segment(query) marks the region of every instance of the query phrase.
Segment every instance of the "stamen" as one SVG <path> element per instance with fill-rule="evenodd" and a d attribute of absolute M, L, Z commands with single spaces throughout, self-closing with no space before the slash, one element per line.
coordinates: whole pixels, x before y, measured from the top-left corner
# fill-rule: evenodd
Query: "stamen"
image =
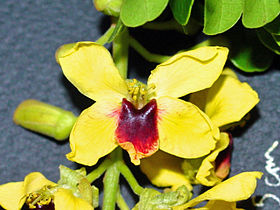
<path fill-rule="evenodd" d="M 135 87 L 134 92 L 133 94 L 136 95 L 138 95 L 139 91 L 139 87 Z"/>
<path fill-rule="evenodd" d="M 47 206 L 52 202 L 53 198 L 52 194 L 55 193 L 52 191 L 56 189 L 53 188 L 52 190 L 49 186 L 44 186 L 43 188 L 35 192 L 30 193 L 27 198 L 26 201 L 26 203 L 29 207 L 29 209 L 37 209 L 38 206 Z"/>
<path fill-rule="evenodd" d="M 148 100 L 147 95 L 147 86 L 139 81 L 135 80 L 137 79 L 133 79 L 131 80 L 127 80 L 128 91 L 129 95 L 128 94 L 127 98 L 136 108 L 140 109 L 147 104 Z"/>
<path fill-rule="evenodd" d="M 133 95 L 132 98 L 134 101 L 137 101 L 137 95 Z"/>
<path fill-rule="evenodd" d="M 147 98 L 153 98 L 155 95 L 155 91 L 154 91 L 156 87 L 157 86 L 153 83 L 149 84 L 149 85 L 147 89 Z"/>
<path fill-rule="evenodd" d="M 133 85 L 136 85 L 137 83 L 137 81 L 134 77 L 133 81 Z"/>
<path fill-rule="evenodd" d="M 150 85 L 149 83 L 148 91 L 154 90 L 156 87 L 157 86 L 153 83 L 151 83 Z"/>

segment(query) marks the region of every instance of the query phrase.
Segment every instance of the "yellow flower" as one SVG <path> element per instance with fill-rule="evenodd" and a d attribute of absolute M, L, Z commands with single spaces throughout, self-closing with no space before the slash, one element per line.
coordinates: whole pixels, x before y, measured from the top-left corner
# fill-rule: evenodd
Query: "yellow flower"
<path fill-rule="evenodd" d="M 93 206 L 85 200 L 81 198 L 76 197 L 70 189 L 65 189 L 50 181 L 44 177 L 41 173 L 37 172 L 32 172 L 26 176 L 23 182 L 13 182 L 1 185 L 0 186 L 0 205 L 4 208 L 10 210 L 20 210 L 25 203 L 29 206 L 30 210 L 31 209 L 42 206 L 48 206 L 49 209 L 56 209 L 60 210 L 65 209 L 77 210 L 81 209 L 88 210 L 93 210 Z"/>
<path fill-rule="evenodd" d="M 190 102 L 196 105 L 209 116 L 215 127 L 219 127 L 239 121 L 243 117 L 259 102 L 258 94 L 246 83 L 240 82 L 232 70 L 226 68 L 218 79 L 210 88 L 194 93 L 190 95 Z M 222 132 L 214 150 L 202 159 L 198 160 L 200 166 L 194 173 L 195 180 L 190 180 L 189 177 L 183 176 L 183 171 L 180 166 L 183 164 L 190 164 L 188 159 L 184 160 L 161 152 L 143 160 L 140 165 L 141 169 L 147 176 L 153 184 L 163 187 L 172 186 L 176 188 L 182 184 L 189 185 L 188 183 L 199 183 L 208 186 L 212 186 L 220 182 L 222 179 L 217 176 L 216 173 L 215 161 L 219 153 L 227 147 L 229 143 L 229 137 L 227 133 Z"/>
<path fill-rule="evenodd" d="M 255 190 L 257 182 L 256 179 L 260 179 L 262 176 L 262 172 L 243 172 L 220 183 L 209 190 L 200 195 L 186 203 L 180 206 L 174 207 L 173 206 L 173 210 L 178 210 L 189 209 L 204 201 L 208 200 L 209 201 L 204 207 L 198 208 L 194 209 L 207 210 L 237 210 L 236 206 L 236 202 L 239 201 L 248 199 L 252 195 Z"/>
<path fill-rule="evenodd" d="M 159 149 L 183 158 L 196 158 L 207 154 L 215 148 L 216 140 L 219 136 L 218 129 L 212 125 L 208 117 L 193 104 L 179 99 L 178 98 L 188 94 L 208 88 L 215 82 L 220 75 L 228 54 L 228 49 L 221 47 L 205 47 L 190 51 L 177 54 L 165 62 L 159 65 L 151 73 L 146 85 L 136 80 L 126 80 L 122 79 L 107 49 L 95 43 L 89 42 L 81 42 L 62 46 L 57 53 L 57 61 L 61 66 L 64 74 L 71 83 L 83 94 L 96 101 L 96 103 L 82 112 L 72 130 L 70 137 L 71 152 L 67 155 L 67 159 L 86 165 L 94 165 L 99 159 L 112 151 L 118 146 L 128 151 L 132 162 L 140 165 L 140 159 L 151 155 Z"/>

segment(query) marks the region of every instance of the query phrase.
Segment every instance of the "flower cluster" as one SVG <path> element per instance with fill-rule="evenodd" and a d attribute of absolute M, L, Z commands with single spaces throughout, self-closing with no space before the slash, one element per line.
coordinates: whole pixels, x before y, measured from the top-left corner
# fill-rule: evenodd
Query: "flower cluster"
<path fill-rule="evenodd" d="M 246 83 L 241 83 L 233 71 L 224 67 L 228 53 L 228 49 L 223 47 L 202 47 L 194 50 L 178 53 L 156 67 L 151 73 L 146 84 L 134 79 L 126 79 L 122 78 L 108 50 L 99 44 L 92 42 L 80 42 L 72 44 L 64 45 L 57 51 L 56 58 L 68 80 L 83 94 L 96 102 L 88 108 L 76 119 L 72 116 L 68 124 L 60 123 L 60 128 L 65 133 L 57 139 L 64 139 L 73 123 L 76 120 L 70 135 L 71 152 L 66 155 L 69 160 L 85 165 L 92 166 L 96 164 L 98 160 L 114 151 L 119 146 L 128 152 L 131 162 L 140 167 L 154 185 L 161 187 L 172 187 L 163 193 L 150 189 L 142 189 L 132 177 L 129 170 L 123 166 L 123 161 L 117 155 L 108 157 L 88 178 L 84 169 L 74 171 L 65 167 L 61 166 L 61 179 L 56 183 L 51 182 L 38 172 L 33 172 L 26 176 L 23 182 L 14 182 L 6 184 L 0 186 L 0 205 L 9 210 L 21 209 L 25 205 L 30 209 L 92 209 L 98 205 L 98 190 L 90 184 L 105 171 L 115 171 L 112 180 L 121 172 L 140 197 L 139 201 L 133 209 L 137 210 L 160 209 L 181 209 L 192 208 L 204 200 L 209 201 L 205 207 L 197 209 L 236 209 L 236 201 L 248 199 L 254 191 L 256 186 L 256 179 L 261 179 L 261 172 L 245 172 L 223 181 L 228 176 L 230 169 L 230 156 L 232 148 L 233 140 L 227 130 L 230 126 L 239 122 L 259 101 L 257 93 Z M 26 110 L 34 110 L 34 103 L 42 110 L 61 120 L 61 116 L 67 115 L 61 110 L 52 112 L 52 107 L 38 102 L 30 101 L 22 107 Z M 192 199 L 191 189 L 193 184 L 200 184 L 214 187 L 202 194 Z M 18 108 L 15 119 L 20 123 L 20 119 L 27 116 Z M 51 128 L 44 129 L 43 133 L 48 133 Z M 41 113 L 35 113 L 32 119 Z M 114 192 L 118 192 L 118 188 L 114 187 Z M 106 173 L 105 178 L 110 177 Z M 118 198 L 114 195 L 113 200 Z M 36 126 L 31 127 L 36 130 Z"/>

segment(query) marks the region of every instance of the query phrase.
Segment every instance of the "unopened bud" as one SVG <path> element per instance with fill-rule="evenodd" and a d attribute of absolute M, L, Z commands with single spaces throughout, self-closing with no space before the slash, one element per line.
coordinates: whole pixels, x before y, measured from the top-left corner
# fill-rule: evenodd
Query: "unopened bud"
<path fill-rule="evenodd" d="M 99 192 L 98 188 L 97 188 L 90 183 L 86 177 L 86 170 L 85 168 L 81 168 L 76 170 L 73 170 L 62 165 L 60 165 L 60 180 L 58 181 L 58 185 L 63 187 L 64 188 L 69 189 L 73 192 L 75 196 L 81 198 L 86 201 L 90 204 L 95 208 L 98 207 L 99 203 Z"/>
<path fill-rule="evenodd" d="M 192 184 L 199 184 L 198 180 L 196 178 L 197 173 L 200 167 L 203 160 L 203 156 L 202 158 L 190 159 L 184 159 L 184 160 L 181 166 L 185 176 Z"/>
<path fill-rule="evenodd" d="M 233 139 L 231 134 L 229 133 L 228 133 L 230 141 L 228 146 L 226 149 L 219 153 L 218 157 L 217 157 L 215 162 L 216 166 L 215 172 L 216 176 L 220 178 L 221 179 L 225 179 L 228 175 L 230 171 L 231 163 L 231 158 L 233 147 Z"/>
<path fill-rule="evenodd" d="M 63 140 L 69 137 L 72 128 L 77 118 L 74 114 L 68 111 L 62 109 L 33 99 L 28 99 L 30 100 L 23 101 L 17 108 L 14 114 L 14 122 L 19 125 L 23 127 L 42 134 L 52 137 L 58 140 Z"/>
<path fill-rule="evenodd" d="M 98 11 L 102 12 L 107 15 L 112 16 L 118 17 L 120 13 L 120 9 L 122 4 L 122 0 L 93 0 L 95 7 Z"/>

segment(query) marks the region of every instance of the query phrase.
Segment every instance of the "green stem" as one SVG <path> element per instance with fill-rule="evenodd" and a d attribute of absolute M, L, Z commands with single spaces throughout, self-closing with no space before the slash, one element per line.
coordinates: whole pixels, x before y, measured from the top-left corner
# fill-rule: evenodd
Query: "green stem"
<path fill-rule="evenodd" d="M 120 172 L 118 168 L 118 164 L 122 161 L 122 149 L 118 146 L 110 155 L 110 159 L 113 163 L 108 167 L 103 180 L 104 186 L 104 190 L 103 205 L 102 210 L 111 210 L 115 209 L 115 204 L 119 198 L 118 193 Z M 128 30 L 126 28 L 114 39 L 113 44 L 113 57 L 116 65 L 123 79 L 127 78 L 128 51 L 129 43 L 128 41 L 129 37 Z"/>
<path fill-rule="evenodd" d="M 135 194 L 140 195 L 144 189 L 144 188 L 141 187 L 138 183 L 134 176 L 130 170 L 125 164 L 126 163 L 120 162 L 118 162 L 118 169 L 127 181 L 129 184 L 132 190 L 133 190 Z"/>
<path fill-rule="evenodd" d="M 111 210 L 115 209 L 116 198 L 118 185 L 119 181 L 119 174 L 120 174 L 115 164 L 112 164 L 107 170 L 103 181 L 104 185 L 104 189 L 103 206 L 102 210 Z"/>
<path fill-rule="evenodd" d="M 102 45 L 106 44 L 109 39 L 111 36 L 115 28 L 115 26 L 113 23 L 108 30 L 100 37 L 95 42 L 101 45 Z"/>
<path fill-rule="evenodd" d="M 176 30 L 182 32 L 183 32 L 182 27 L 182 26 L 177 23 L 177 22 L 173 20 L 168 20 L 170 21 L 158 22 L 150 22 L 143 25 L 143 28 L 147 29 L 156 30 Z"/>
<path fill-rule="evenodd" d="M 191 47 L 191 49 L 194 49 L 205 46 L 223 46 L 230 47 L 230 43 L 228 39 L 225 37 L 221 35 L 217 36 L 210 37 L 209 39 L 208 39 L 195 45 L 196 46 Z"/>
<path fill-rule="evenodd" d="M 86 178 L 87 178 L 90 183 L 91 183 L 100 177 L 112 163 L 113 162 L 109 159 L 105 159 L 98 167 L 99 168 L 97 168 L 88 174 Z"/>
<path fill-rule="evenodd" d="M 113 57 L 116 65 L 123 79 L 127 79 L 127 75 L 128 57 L 128 52 L 129 44 L 128 39 L 129 41 L 129 36 L 127 28 L 126 28 L 114 39 L 113 44 Z"/>
<path fill-rule="evenodd" d="M 131 47 L 135 49 L 138 53 L 148 61 L 150 62 L 161 63 L 169 59 L 171 56 L 160 55 L 158 54 L 154 54 L 150 52 L 141 45 L 138 41 L 131 37 L 129 39 L 129 43 Z"/>
<path fill-rule="evenodd" d="M 179 25 L 177 21 L 173 20 L 161 22 L 150 22 L 143 25 L 143 28 L 153 30 L 162 30 L 160 31 L 167 30 L 175 30 L 182 33 L 189 35 L 193 35 L 199 31 L 201 27 L 197 21 L 196 21 L 192 18 L 191 17 L 186 25 Z"/>
<path fill-rule="evenodd" d="M 129 208 L 121 194 L 119 188 L 118 190 L 117 201 L 116 201 L 118 206 L 120 209 L 121 210 L 129 210 Z"/>
<path fill-rule="evenodd" d="M 117 201 L 117 195 L 119 184 L 119 179 L 120 173 L 118 167 L 118 162 L 122 161 L 122 151 L 119 147 L 113 151 L 110 155 L 110 157 L 113 162 L 113 164 L 109 166 L 105 174 L 103 182 L 104 184 L 104 189 L 103 206 L 102 210 L 111 210 L 115 209 L 116 199 Z"/>

